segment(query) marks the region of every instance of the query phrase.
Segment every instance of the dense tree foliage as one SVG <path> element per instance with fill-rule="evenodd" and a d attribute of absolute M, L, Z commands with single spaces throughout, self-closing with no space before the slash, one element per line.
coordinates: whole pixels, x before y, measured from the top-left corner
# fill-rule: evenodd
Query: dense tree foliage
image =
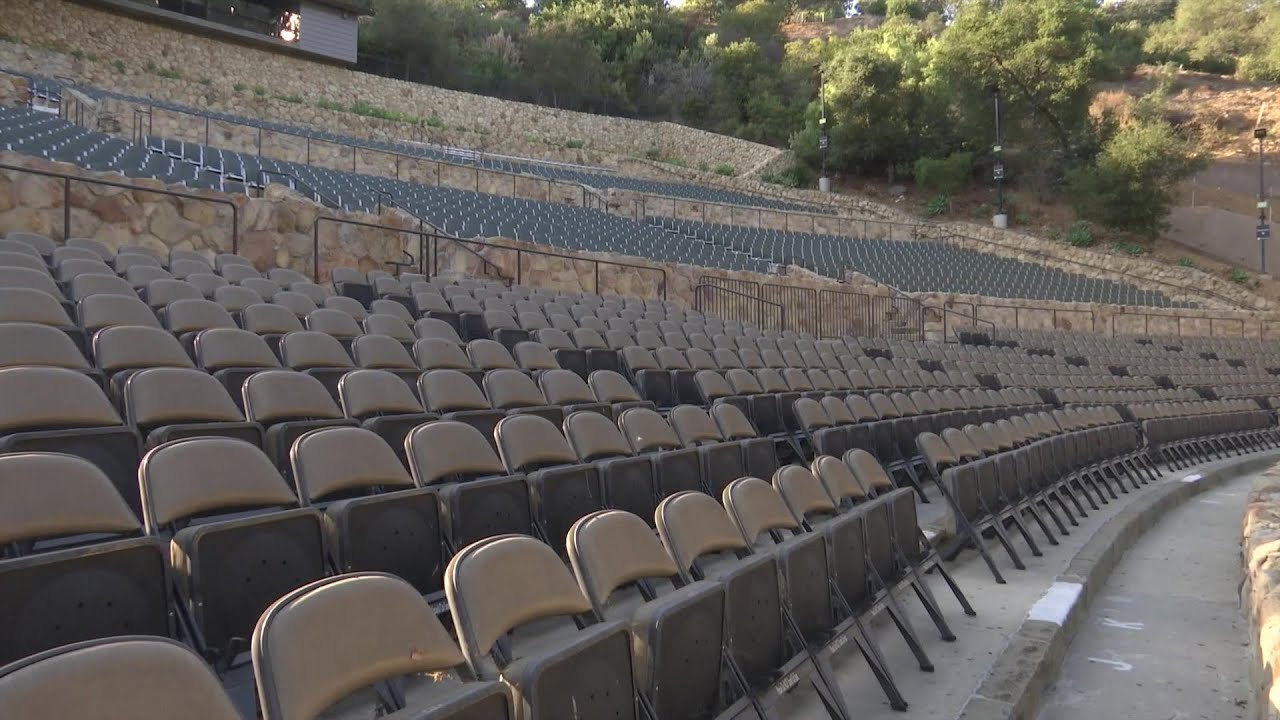
<path fill-rule="evenodd" d="M 858 0 L 687 0 L 675 7 L 658 0 L 542 0 L 532 7 L 516 0 L 375 0 L 377 14 L 362 25 L 361 53 L 378 56 L 411 80 L 575 110 L 675 121 L 794 150 L 798 167 L 771 177 L 787 185 L 811 182 L 823 159 L 818 147 L 824 99 L 830 143 L 825 161 L 830 172 L 903 181 L 914 179 L 943 195 L 956 192 L 964 183 L 989 177 L 994 160 L 993 91 L 998 88 L 1004 111 L 1004 158 L 1012 182 L 1050 197 L 1066 193 L 1081 216 L 1100 224 L 1148 233 L 1158 231 L 1173 200 L 1170 187 L 1196 168 L 1188 143 L 1162 117 L 1159 97 L 1142 101 L 1146 110 L 1096 118 L 1089 109 L 1099 82 L 1125 79 L 1139 63 L 1171 61 L 1259 78 L 1280 79 L 1280 0 L 1129 0 L 1100 4 L 1094 0 Z M 838 17 L 849 11 L 884 17 L 840 38 L 788 43 L 781 29 L 788 21 Z"/>

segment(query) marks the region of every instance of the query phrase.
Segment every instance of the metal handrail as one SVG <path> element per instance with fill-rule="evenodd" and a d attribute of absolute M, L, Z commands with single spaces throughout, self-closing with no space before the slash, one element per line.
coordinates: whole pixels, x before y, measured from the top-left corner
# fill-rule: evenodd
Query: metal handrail
<path fill-rule="evenodd" d="M 702 291 L 704 289 L 727 293 L 731 295 L 749 300 L 762 306 L 772 306 L 778 309 L 779 315 L 779 330 L 785 330 L 787 313 L 783 304 L 767 300 L 759 296 L 734 290 L 724 286 L 712 283 L 700 282 L 694 288 L 695 311 L 703 312 Z"/>
<path fill-rule="evenodd" d="M 438 227 L 411 209 L 400 203 L 396 194 L 380 188 L 370 187 L 371 191 L 378 197 L 378 215 L 382 214 L 382 205 L 383 197 L 387 198 L 389 206 L 396 208 L 418 220 L 420 233 L 429 227 L 435 236 L 455 240 L 462 239 Z M 496 276 L 508 284 L 512 283 L 511 279 L 504 274 L 499 267 L 479 253 L 464 245 L 463 249 L 472 254 L 481 261 L 486 272 L 492 267 Z M 407 251 L 402 251 L 403 255 L 411 261 L 413 256 Z M 402 263 L 388 261 L 388 264 L 397 265 L 397 274 Z M 421 266 L 421 256 L 418 262 Z"/>
<path fill-rule="evenodd" d="M 466 245 L 472 245 L 493 248 L 516 253 L 517 271 L 516 284 L 520 282 L 521 259 L 525 254 L 558 258 L 575 262 L 591 263 L 594 267 L 595 291 L 599 292 L 600 286 L 599 279 L 601 266 L 632 268 L 661 274 L 661 299 L 667 299 L 668 284 L 666 268 L 624 262 L 610 261 L 496 244 L 473 239 L 464 239 L 437 232 L 432 232 L 332 216 L 318 216 L 313 223 L 313 280 L 319 284 L 319 229 L 322 222 L 351 225 L 374 229 L 387 230 L 415 235 L 419 238 L 419 270 L 421 274 L 431 276 L 438 273 L 439 241 L 443 240 L 457 244 L 496 268 L 499 267 Z M 433 263 L 427 264 L 426 246 L 428 242 L 435 242 L 432 253 Z M 512 278 L 501 276 L 509 284 Z"/>
<path fill-rule="evenodd" d="M 71 227 L 71 211 L 72 207 L 70 186 L 73 181 L 96 185 L 128 189 L 138 192 L 146 192 L 160 195 L 223 205 L 230 207 L 232 212 L 231 245 L 231 253 L 238 253 L 239 245 L 239 210 L 236 204 L 229 200 L 210 197 L 204 195 L 150 187 L 129 183 L 91 178 L 61 172 L 32 169 L 4 163 L 0 163 L 0 171 L 10 171 L 63 179 L 63 240 L 68 239 Z"/>
<path fill-rule="evenodd" d="M 343 209 L 340 196 L 336 199 L 326 195 L 291 173 L 260 168 L 258 176 L 261 196 L 265 197 L 267 183 L 266 178 L 274 176 L 287 178 L 293 181 L 290 189 L 296 190 L 300 188 L 304 189 L 316 197 L 321 204 L 327 207 L 331 204 L 332 209 Z"/>

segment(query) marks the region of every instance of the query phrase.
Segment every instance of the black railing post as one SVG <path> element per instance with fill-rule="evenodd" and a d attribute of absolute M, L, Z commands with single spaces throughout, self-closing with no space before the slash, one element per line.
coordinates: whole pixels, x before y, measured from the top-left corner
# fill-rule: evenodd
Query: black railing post
<path fill-rule="evenodd" d="M 318 250 L 319 246 L 319 221 L 323 218 L 318 218 L 313 227 L 313 282 L 319 285 L 319 254 Z"/>
<path fill-rule="evenodd" d="M 63 239 L 64 244 L 70 238 L 71 220 L 71 191 L 70 193 L 71 178 L 68 176 L 64 178 L 63 219 Z"/>

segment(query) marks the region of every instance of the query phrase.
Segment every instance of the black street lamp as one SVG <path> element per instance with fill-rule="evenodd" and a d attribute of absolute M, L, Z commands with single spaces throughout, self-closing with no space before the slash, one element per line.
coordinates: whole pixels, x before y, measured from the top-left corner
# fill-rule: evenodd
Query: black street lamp
<path fill-rule="evenodd" d="M 997 190 L 997 205 L 995 223 L 997 227 L 1007 227 L 1007 220 L 1004 207 L 1004 190 L 1005 168 L 1002 157 L 1002 126 L 1000 90 L 998 85 L 993 85 L 989 87 L 994 99 L 995 131 L 995 142 L 993 148 L 993 152 L 995 160 L 993 167 L 993 176 L 996 182 Z"/>
<path fill-rule="evenodd" d="M 819 182 L 821 192 L 830 192 L 830 180 L 827 175 L 827 155 L 830 143 L 827 126 L 827 109 L 825 97 L 825 83 L 822 66 L 819 64 L 815 66 L 818 71 L 819 79 L 819 90 L 821 109 L 819 124 L 820 135 L 819 142 L 821 170 Z"/>
<path fill-rule="evenodd" d="M 1254 131 L 1254 136 L 1258 141 L 1258 162 L 1259 174 L 1258 199 L 1257 206 L 1259 215 L 1256 233 L 1260 248 L 1260 275 L 1267 275 L 1266 252 L 1266 244 L 1270 234 L 1270 228 L 1267 218 L 1268 201 L 1266 197 L 1264 169 L 1264 145 L 1267 134 L 1267 128 L 1257 127 Z"/>

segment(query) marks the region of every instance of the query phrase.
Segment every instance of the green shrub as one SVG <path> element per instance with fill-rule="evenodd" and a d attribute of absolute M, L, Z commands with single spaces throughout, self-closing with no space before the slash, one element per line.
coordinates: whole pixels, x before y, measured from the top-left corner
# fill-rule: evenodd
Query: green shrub
<path fill-rule="evenodd" d="M 585 144 L 582 140 L 573 139 L 566 141 L 565 146 L 568 149 L 582 149 Z"/>
<path fill-rule="evenodd" d="M 71 52 L 72 57 L 78 60 L 81 60 L 85 58 L 85 52 L 80 49 L 76 49 Z"/>
<path fill-rule="evenodd" d="M 417 118 L 398 111 L 390 110 L 374 106 L 363 100 L 356 100 L 351 106 L 350 111 L 355 114 L 366 117 L 371 117 L 389 121 L 416 124 L 422 122 Z"/>
<path fill-rule="evenodd" d="M 116 59 L 112 64 L 116 71 L 121 74 L 125 73 L 126 67 L 125 63 L 122 60 Z"/>
<path fill-rule="evenodd" d="M 952 195 L 961 191 L 972 177 L 973 171 L 973 155 L 967 152 L 959 152 L 942 159 L 925 157 L 917 160 L 913 168 L 917 184 L 923 188 L 941 194 Z"/>
<path fill-rule="evenodd" d="M 1196 264 L 1191 258 L 1186 256 L 1183 256 L 1178 259 L 1177 263 L 1180 267 L 1193 269 L 1198 268 Z"/>
<path fill-rule="evenodd" d="M 201 79 L 198 81 L 200 85 L 209 86 L 212 84 L 212 80 L 206 77 Z"/>
<path fill-rule="evenodd" d="M 1133 256 L 1140 256 L 1146 254 L 1147 249 L 1138 243 L 1130 242 L 1117 242 L 1112 244 L 1112 249 L 1118 253 Z"/>
<path fill-rule="evenodd" d="M 929 199 L 924 206 L 924 211 L 927 216 L 932 217 L 937 217 L 946 213 L 950 208 L 950 197 L 945 193 L 938 193 Z"/>
<path fill-rule="evenodd" d="M 1249 276 L 1247 272 L 1240 268 L 1233 268 L 1228 275 L 1228 279 L 1232 282 L 1238 284 L 1244 284 L 1249 281 Z"/>
<path fill-rule="evenodd" d="M 767 183 L 779 185 L 790 188 L 801 188 L 808 184 L 808 175 L 805 168 L 799 165 L 794 165 L 777 172 L 767 172 L 761 174 L 761 180 Z"/>
<path fill-rule="evenodd" d="M 1094 239 L 1088 224 L 1083 221 L 1077 221 L 1070 226 L 1066 234 L 1066 241 L 1071 245 L 1077 247 L 1089 247 L 1093 245 Z"/>
<path fill-rule="evenodd" d="M 1182 181 L 1194 175 L 1203 163 L 1191 145 L 1162 120 L 1131 122 L 1108 139 L 1092 164 L 1073 169 L 1067 175 L 1067 193 L 1079 216 L 1103 226 L 1155 237 L 1167 226 L 1167 219 L 1176 199 L 1176 189 Z"/>
<path fill-rule="evenodd" d="M 324 110 L 343 112 L 347 109 L 343 104 L 325 99 L 326 98 L 321 98 L 316 103 L 317 107 Z"/>
<path fill-rule="evenodd" d="M 148 60 L 145 65 L 145 71 L 153 73 L 156 71 L 156 64 L 152 61 Z"/>
<path fill-rule="evenodd" d="M 239 93 L 246 89 L 246 84 L 238 82 L 233 85 L 233 91 Z"/>
<path fill-rule="evenodd" d="M 180 71 L 170 68 L 157 68 L 153 73 L 159 77 L 175 80 L 181 80 L 183 76 Z"/>
<path fill-rule="evenodd" d="M 445 125 L 441 119 L 437 116 L 429 116 L 422 122 L 428 127 L 439 129 L 445 128 Z"/>
<path fill-rule="evenodd" d="M 729 176 L 731 177 L 736 175 L 736 168 L 730 164 L 720 164 L 715 166 L 713 170 L 716 174 L 724 176 Z"/>
<path fill-rule="evenodd" d="M 651 148 L 646 150 L 644 155 L 646 159 L 655 161 L 660 160 L 661 154 L 659 150 L 655 148 Z"/>
<path fill-rule="evenodd" d="M 673 157 L 669 157 L 667 158 L 662 158 L 661 161 L 667 164 L 682 168 L 689 168 L 687 162 L 679 158 Z"/>
<path fill-rule="evenodd" d="M 301 96 L 294 94 L 289 95 L 273 95 L 274 99 L 293 104 L 302 104 L 304 101 Z"/>
<path fill-rule="evenodd" d="M 266 96 L 267 92 L 264 86 L 255 86 L 253 90 L 255 96 L 260 97 Z"/>

